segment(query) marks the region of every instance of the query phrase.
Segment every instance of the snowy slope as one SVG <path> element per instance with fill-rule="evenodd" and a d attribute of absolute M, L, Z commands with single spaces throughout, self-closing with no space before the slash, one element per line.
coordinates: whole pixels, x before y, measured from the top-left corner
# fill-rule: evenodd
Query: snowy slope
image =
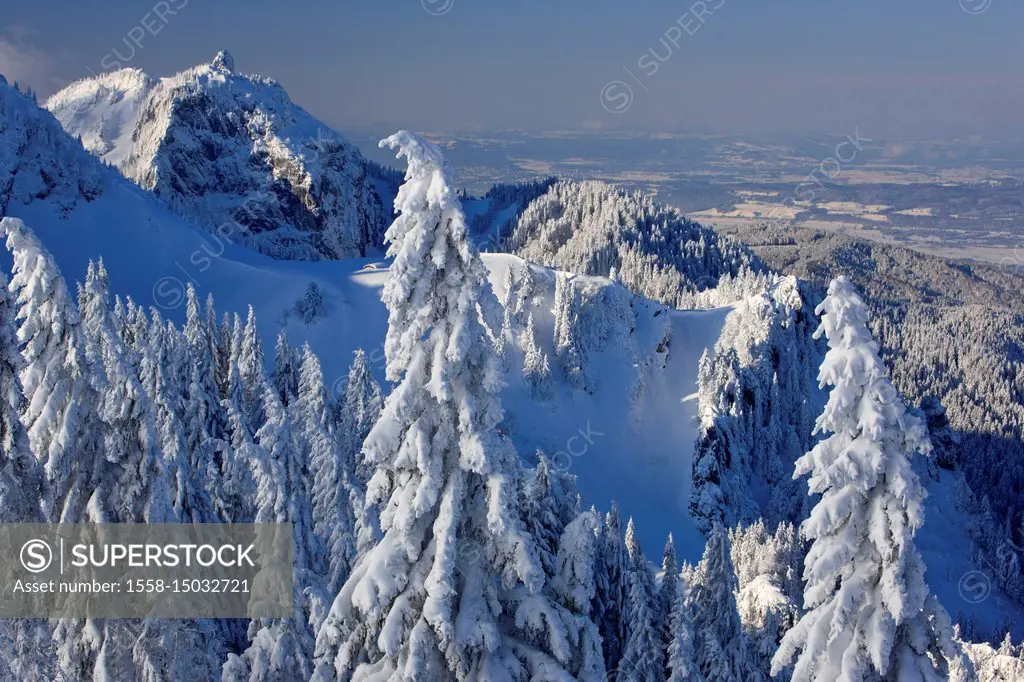
<path fill-rule="evenodd" d="M 544 451 L 557 467 L 578 476 L 578 485 L 586 501 L 606 511 L 612 501 L 618 502 L 624 514 L 635 517 L 642 546 L 650 556 L 656 556 L 671 531 L 684 558 L 698 560 L 705 544 L 689 516 L 692 453 L 698 425 L 697 402 L 694 398 L 700 356 L 717 341 L 729 308 L 706 311 L 674 311 L 625 293 L 624 288 L 601 277 L 573 277 L 580 287 L 595 287 L 628 295 L 633 315 L 624 338 L 618 338 L 590 357 L 593 392 L 571 389 L 556 376 L 556 391 L 550 400 L 534 400 L 518 369 L 522 361 L 521 346 L 508 355 L 509 375 L 505 397 L 510 433 L 523 457 L 529 458 L 538 448 Z M 553 359 L 551 310 L 554 296 L 554 272 L 531 264 L 542 290 L 536 294 L 533 310 L 543 350 Z M 517 257 L 503 254 L 484 255 L 495 293 L 502 299 L 505 270 L 521 271 L 527 264 Z M 665 354 L 659 354 L 657 348 L 664 339 Z M 515 327 L 516 336 L 524 330 Z"/>
<path fill-rule="evenodd" d="M 88 259 L 103 258 L 111 275 L 112 292 L 158 308 L 169 320 L 184 321 L 184 287 L 191 281 L 202 298 L 212 292 L 219 311 L 244 313 L 250 303 L 257 313 L 264 348 L 272 349 L 277 331 L 283 327 L 294 345 L 308 341 L 321 358 L 328 385 L 340 386 L 355 348 L 367 350 L 377 380 L 384 382 L 383 340 L 388 319 L 378 293 L 386 277 L 386 264 L 371 259 L 307 262 L 277 261 L 231 244 L 217 244 L 209 234 L 181 220 L 139 189 L 117 182 L 100 199 L 80 207 L 64 219 L 43 202 L 20 208 L 14 213 L 36 232 L 55 256 L 69 282 L 82 279 Z M 536 402 L 522 383 L 518 366 L 511 363 L 506 397 L 507 431 L 527 461 L 539 447 L 578 478 L 586 502 L 606 510 L 613 500 L 636 518 L 643 547 L 654 556 L 670 531 L 674 532 L 686 558 L 699 558 L 704 542 L 688 519 L 690 465 L 696 426 L 696 401 L 684 399 L 695 392 L 696 365 L 702 352 L 716 340 L 728 310 L 674 312 L 626 294 L 636 304 L 633 343 L 604 349 L 594 363 L 601 371 L 594 394 L 572 390 L 556 380 L 557 391 L 550 401 Z M 651 353 L 665 329 L 656 320 L 669 315 L 671 338 L 664 371 L 648 371 L 649 386 L 640 409 L 630 410 L 630 394 L 639 370 L 633 366 L 634 352 Z M 312 280 L 324 291 L 327 311 L 323 318 L 307 326 L 293 310 Z M 485 255 L 496 289 L 508 267 L 524 268 L 522 260 L 506 255 Z M 550 307 L 555 274 L 541 268 L 536 269 L 549 288 L 535 303 L 539 311 Z M 537 315 L 538 335 L 551 345 L 552 316 Z M 599 278 L 590 278 L 592 286 L 621 288 Z"/>
<path fill-rule="evenodd" d="M 955 497 L 956 482 L 963 474 L 937 469 L 938 480 L 921 475 L 928 495 L 925 505 L 925 523 L 916 536 L 916 543 L 928 568 L 925 576 L 930 588 L 955 620 L 961 611 L 965 619 L 972 616 L 977 625 L 977 632 L 983 634 L 1005 631 L 1005 623 L 1009 623 L 1017 641 L 1024 632 L 1024 615 L 1020 607 L 999 590 L 995 583 L 995 569 L 976 553 L 971 551 L 971 540 L 966 527 L 972 520 L 957 508 Z"/>
<path fill-rule="evenodd" d="M 132 136 L 136 128 L 136 119 L 144 101 L 157 82 L 140 70 L 129 68 L 104 74 L 96 78 L 83 80 L 73 83 L 52 98 L 46 105 L 68 131 L 80 136 L 84 147 L 107 162 L 119 167 L 125 163 L 132 149 Z"/>
<path fill-rule="evenodd" d="M 391 214 L 378 195 L 364 159 L 356 148 L 292 102 L 281 86 L 270 79 L 236 73 L 231 55 L 221 51 L 213 61 L 166 78 L 154 79 L 133 68 L 77 82 L 52 96 L 46 105 L 71 135 L 81 137 L 86 148 L 118 167 L 124 175 L 152 191 L 181 215 L 259 251 L 280 258 L 311 260 L 366 255 L 377 246 Z"/>

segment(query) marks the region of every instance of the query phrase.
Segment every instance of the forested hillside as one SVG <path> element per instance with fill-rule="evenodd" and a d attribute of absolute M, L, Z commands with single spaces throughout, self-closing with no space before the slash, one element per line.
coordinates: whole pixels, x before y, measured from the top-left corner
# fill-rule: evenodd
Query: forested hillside
<path fill-rule="evenodd" d="M 733 232 L 773 267 L 798 276 L 821 287 L 839 272 L 846 273 L 866 294 L 873 316 L 872 328 L 878 338 L 898 389 L 929 413 L 935 430 L 946 430 L 939 443 L 941 465 L 962 469 L 971 490 L 962 495 L 962 510 L 978 519 L 973 533 L 987 575 L 1020 602 L 1024 595 L 1024 363 L 1024 277 L 1007 269 L 984 264 L 953 262 L 900 247 L 833 234 L 785 227 L 763 226 Z"/>
<path fill-rule="evenodd" d="M 777 273 L 754 251 L 640 195 L 598 183 L 547 182 L 498 188 L 479 200 L 465 197 L 439 148 L 406 131 L 384 140 L 406 166 L 400 187 L 393 171 L 368 164 L 375 196 L 393 196 L 396 216 L 383 237 L 388 252 L 378 260 L 304 251 L 316 234 L 303 234 L 297 251 L 277 251 L 250 239 L 221 241 L 198 216 L 94 159 L 30 98 L 0 82 L 0 159 L 11 160 L 3 186 L 5 271 L 0 292 L 0 511 L 5 521 L 290 523 L 294 530 L 293 617 L 249 620 L 3 620 L 0 625 L 0 676 L 14 679 L 299 681 L 442 680 L 681 682 L 841 679 L 1010 680 L 1022 666 L 1019 575 L 1014 536 L 1016 468 L 979 466 L 997 445 L 1002 412 L 1014 413 L 1020 344 L 998 328 L 1008 317 L 962 326 L 955 315 L 986 316 L 988 308 L 893 301 L 842 276 L 816 283 Z M 226 56 L 189 74 L 214 87 L 241 87 Z M 958 591 L 963 575 L 998 572 L 984 600 L 967 602 Z M 976 440 L 988 449 L 968 454 L 956 411 L 985 423 Z M 481 254 L 476 244 L 509 228 L 514 254 Z M 238 103 L 210 98 L 201 120 L 217 121 Z M 263 83 L 252 91 L 283 102 L 280 86 Z M 349 216 L 367 208 L 346 194 Z M 295 131 L 292 146 L 312 142 Z"/>

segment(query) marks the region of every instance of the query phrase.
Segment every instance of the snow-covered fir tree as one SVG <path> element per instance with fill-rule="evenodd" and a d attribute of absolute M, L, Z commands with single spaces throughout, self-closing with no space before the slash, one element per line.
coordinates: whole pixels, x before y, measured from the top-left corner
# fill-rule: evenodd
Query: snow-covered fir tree
<path fill-rule="evenodd" d="M 670 633 L 671 637 L 666 654 L 667 682 L 705 682 L 697 661 L 694 626 L 688 598 L 688 590 L 678 590 L 670 618 Z"/>
<path fill-rule="evenodd" d="M 513 342 L 512 335 L 513 303 L 514 281 L 511 266 L 505 270 L 503 281 L 503 290 L 501 300 L 501 305 L 503 313 L 501 328 L 495 340 L 496 351 L 500 357 L 505 358 L 507 347 Z"/>
<path fill-rule="evenodd" d="M 523 527 L 534 539 L 541 564 L 547 575 L 555 575 L 555 562 L 561 538 L 566 526 L 579 515 L 579 497 L 575 487 L 575 477 L 558 470 L 542 452 L 538 452 L 538 462 L 525 484 L 522 505 Z"/>
<path fill-rule="evenodd" d="M 272 376 L 272 382 L 277 390 L 283 404 L 288 407 L 297 394 L 300 370 L 302 358 L 296 355 L 289 342 L 286 332 L 282 329 L 278 334 L 275 346 L 274 365 Z"/>
<path fill-rule="evenodd" d="M 532 311 L 528 313 L 527 324 L 522 336 L 522 343 L 524 354 L 522 373 L 525 380 L 535 398 L 543 400 L 550 397 L 552 393 L 552 378 L 547 355 L 539 345 L 534 324 L 534 317 Z"/>
<path fill-rule="evenodd" d="M 680 589 L 678 559 L 672 534 L 670 533 L 662 553 L 661 574 L 660 581 L 654 601 L 654 626 L 660 640 L 662 652 L 667 653 L 673 640 L 672 627 L 672 616 L 677 602 Z M 667 669 L 663 659 L 663 667 Z"/>
<path fill-rule="evenodd" d="M 499 361 L 477 311 L 487 283 L 484 265 L 467 240 L 465 220 L 440 150 L 409 133 L 402 131 L 382 143 L 398 149 L 410 165 L 394 205 L 400 216 L 387 231 L 388 253 L 395 258 L 382 296 L 390 316 L 385 348 L 388 378 L 398 382 L 362 449 L 375 470 L 366 500 L 380 506 L 381 541 L 357 562 L 319 635 L 317 681 L 352 675 L 352 680 L 453 679 L 527 680 L 563 678 L 570 653 L 556 644 L 566 638 L 566 627 L 542 592 L 545 578 L 531 538 L 520 530 L 518 504 L 520 465 L 511 443 L 496 430 L 502 417 Z"/>
<path fill-rule="evenodd" d="M 232 358 L 233 340 L 233 330 L 231 322 L 231 317 L 228 312 L 224 312 L 221 322 L 216 334 L 217 344 L 217 380 L 221 398 L 226 398 L 229 392 L 230 370 Z"/>
<path fill-rule="evenodd" d="M 366 504 L 366 488 L 371 475 L 371 469 L 362 456 L 363 443 L 379 417 L 383 406 L 382 392 L 380 386 L 372 376 L 367 355 L 362 349 L 357 349 L 350 367 L 335 424 L 334 436 L 338 443 L 343 464 L 342 470 L 346 472 L 349 494 L 349 503 L 354 517 L 356 538 L 355 543 L 357 556 L 366 552 L 378 538 L 378 523 L 376 519 L 375 509 Z"/>
<path fill-rule="evenodd" d="M 229 441 L 220 451 L 220 473 L 222 493 L 228 513 L 227 521 L 242 522 L 251 522 L 256 512 L 254 501 L 255 482 L 248 460 L 254 444 L 255 433 L 250 429 L 246 409 L 246 399 L 244 387 L 236 362 L 231 361 L 229 365 L 228 394 L 222 401 L 222 410 L 225 416 Z"/>
<path fill-rule="evenodd" d="M 516 288 L 513 310 L 514 320 L 517 325 L 521 326 L 525 325 L 532 310 L 537 301 L 536 297 L 537 289 L 536 277 L 530 264 L 524 263 Z"/>
<path fill-rule="evenodd" d="M 697 656 L 697 664 L 705 680 L 747 680 L 750 670 L 746 654 L 746 644 L 735 601 L 736 579 L 731 560 L 726 532 L 719 526 L 715 526 L 707 542 L 703 556 L 693 573 L 692 585 L 688 600 L 690 610 L 693 615 L 695 632 L 694 644 Z"/>
<path fill-rule="evenodd" d="M 25 400 L 18 377 L 22 368 L 22 359 L 18 348 L 15 305 L 9 293 L 6 277 L 0 273 L 0 523 L 40 523 L 43 519 L 40 504 L 43 494 L 43 476 L 39 463 L 31 452 L 28 439 L 20 419 Z M 30 682 L 44 682 L 56 676 L 56 659 L 47 622 L 39 618 L 0 621 L 0 676 L 6 675 L 8 679 Z"/>
<path fill-rule="evenodd" d="M 578 300 L 573 281 L 564 273 L 557 273 L 555 290 L 553 314 L 554 318 L 554 343 L 555 353 L 564 376 L 569 385 L 575 388 L 584 388 L 586 384 L 578 337 L 575 329 L 578 316 Z"/>
<path fill-rule="evenodd" d="M 356 472 L 357 479 L 363 484 L 367 483 L 372 472 L 364 463 L 362 455 L 363 442 L 380 415 L 383 405 L 383 397 L 381 387 L 373 377 L 367 354 L 361 349 L 356 349 L 347 376 L 343 394 L 337 406 L 336 429 L 340 432 L 339 437 L 348 461 L 347 468 Z"/>
<path fill-rule="evenodd" d="M 817 333 L 827 336 L 829 347 L 819 375 L 820 385 L 833 387 L 815 431 L 832 434 L 798 460 L 795 477 L 810 474 L 809 490 L 822 496 L 801 528 L 802 535 L 812 541 L 804 569 L 806 615 L 786 634 L 773 661 L 773 673 L 792 663 L 795 682 L 821 679 L 935 681 L 949 678 L 947 659 L 961 658 L 945 613 L 929 593 L 924 578 L 925 566 L 914 544 L 914 535 L 923 523 L 924 492 L 909 457 L 930 452 L 926 428 L 918 417 L 908 412 L 878 354 L 878 347 L 867 327 L 868 309 L 847 278 L 839 277 L 830 284 L 827 297 L 816 309 L 822 320 Z"/>
<path fill-rule="evenodd" d="M 221 520 L 229 517 L 227 495 L 223 485 L 222 474 L 229 449 L 227 425 L 221 406 L 217 374 L 218 345 L 215 337 L 216 327 L 209 326 L 216 321 L 212 297 L 207 300 L 205 319 L 201 314 L 198 297 L 190 284 L 187 289 L 186 322 L 184 333 L 191 365 L 187 385 L 187 401 L 184 414 L 185 445 L 191 464 L 205 490 L 205 499 L 197 510 L 200 515 L 212 514 L 211 519 Z"/>
<path fill-rule="evenodd" d="M 336 595 L 348 573 L 356 554 L 357 531 L 353 508 L 352 480 L 355 473 L 345 455 L 344 445 L 329 433 L 327 395 L 319 359 L 306 344 L 302 349 L 298 395 L 292 408 L 302 445 L 307 454 L 312 482 L 310 497 L 313 526 L 325 556 L 327 594 Z"/>
<path fill-rule="evenodd" d="M 26 432 L 21 422 L 21 413 L 25 406 L 25 400 L 19 376 L 23 368 L 23 361 L 20 354 L 15 317 L 16 310 L 8 289 L 7 278 L 0 272 L 0 516 L 4 523 L 37 523 L 42 521 L 40 502 L 43 497 L 42 471 L 30 448 Z"/>
<path fill-rule="evenodd" d="M 596 590 L 592 608 L 592 617 L 599 629 L 606 668 L 612 670 L 618 665 L 626 639 L 625 625 L 627 578 L 628 562 L 618 506 L 613 503 L 604 520 L 600 532 L 595 571 Z"/>
<path fill-rule="evenodd" d="M 258 331 L 254 309 L 250 304 L 245 324 L 237 343 L 237 361 L 241 380 L 245 389 L 246 405 L 246 414 L 251 428 L 255 429 L 266 420 L 263 413 L 264 401 L 262 394 L 264 378 L 264 355 Z M 235 337 L 238 337 L 238 321 L 236 317 L 236 326 Z M 233 338 L 233 348 L 235 343 Z"/>
<path fill-rule="evenodd" d="M 102 436 L 95 414 L 97 397 L 87 374 L 85 351 L 79 327 L 78 312 L 57 266 L 33 233 L 18 220 L 4 219 L 3 227 L 14 263 L 10 285 L 18 306 L 18 341 L 22 349 L 23 363 L 19 377 L 26 400 L 22 418 L 32 451 L 42 462 L 47 483 L 43 503 L 44 519 L 52 521 L 84 521 L 84 509 L 94 488 L 93 468 L 102 458 Z"/>
<path fill-rule="evenodd" d="M 151 313 L 152 320 L 147 349 L 143 356 L 141 370 L 142 380 L 152 398 L 157 436 L 162 454 L 162 467 L 166 473 L 165 492 L 170 495 L 170 512 L 164 522 L 208 523 L 216 519 L 213 504 L 209 497 L 205 477 L 207 471 L 196 465 L 206 448 L 201 448 L 194 454 L 188 450 L 183 416 L 185 392 L 179 371 L 181 361 L 174 336 L 163 323 L 156 310 Z"/>
<path fill-rule="evenodd" d="M 655 590 L 654 577 L 636 539 L 634 521 L 630 517 L 625 536 L 625 544 L 628 564 L 625 627 L 626 640 L 615 678 L 616 682 L 656 682 L 664 679 L 662 644 L 660 634 L 656 628 L 655 617 Z"/>
<path fill-rule="evenodd" d="M 139 373 L 139 361 L 124 343 L 109 305 L 108 278 L 101 260 L 98 266 L 89 263 L 84 284 L 79 291 L 82 336 L 89 365 L 103 378 L 96 391 L 99 401 L 96 409 L 104 427 L 102 431 L 104 458 L 95 493 L 92 517 L 99 522 L 165 521 L 168 513 L 162 488 L 165 484 L 152 402 L 144 390 Z"/>
<path fill-rule="evenodd" d="M 563 610 L 561 616 L 568 628 L 568 644 L 573 652 L 568 667 L 568 672 L 579 682 L 602 682 L 607 679 L 598 629 L 590 617 L 590 609 L 596 586 L 594 574 L 596 554 L 598 547 L 601 516 L 593 509 L 579 514 L 566 525 L 558 543 L 558 549 L 552 572 L 551 589 L 555 601 Z"/>
<path fill-rule="evenodd" d="M 318 567 L 321 554 L 313 528 L 308 489 L 308 464 L 303 458 L 303 449 L 297 446 L 293 424 L 274 387 L 263 378 L 263 411 L 267 419 L 256 434 L 257 445 L 250 449 L 256 484 L 256 523 L 292 523 L 294 577 L 293 581 L 293 618 L 255 619 L 249 625 L 250 645 L 241 656 L 231 654 L 224 666 L 222 679 L 226 682 L 305 682 L 313 672 L 314 631 L 318 628 L 326 611 L 328 598 Z"/>

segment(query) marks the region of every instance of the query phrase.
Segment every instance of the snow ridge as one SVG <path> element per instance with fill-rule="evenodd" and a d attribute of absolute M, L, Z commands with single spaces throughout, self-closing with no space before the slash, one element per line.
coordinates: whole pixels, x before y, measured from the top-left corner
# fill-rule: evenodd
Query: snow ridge
<path fill-rule="evenodd" d="M 103 193 L 109 175 L 76 142 L 65 135 L 51 115 L 39 109 L 32 99 L 8 85 L 5 80 L 0 86 L 0 215 L 7 215 L 14 206 L 46 201 L 64 215 L 83 201 L 90 201 Z"/>

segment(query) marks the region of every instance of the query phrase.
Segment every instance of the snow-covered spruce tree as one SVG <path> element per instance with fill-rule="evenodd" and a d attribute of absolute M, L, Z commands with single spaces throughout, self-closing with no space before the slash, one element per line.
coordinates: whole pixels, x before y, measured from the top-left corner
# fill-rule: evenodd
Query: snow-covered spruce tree
<path fill-rule="evenodd" d="M 368 356 L 361 348 L 355 351 L 345 384 L 344 394 L 339 401 L 335 425 L 346 454 L 350 459 L 348 467 L 356 472 L 357 479 L 363 484 L 367 483 L 372 473 L 371 469 L 364 464 L 361 453 L 364 441 L 379 417 L 383 407 L 383 398 L 381 388 L 371 374 Z"/>
<path fill-rule="evenodd" d="M 670 621 L 670 629 L 671 639 L 668 646 L 666 659 L 667 675 L 667 682 L 705 682 L 697 661 L 694 627 L 686 590 L 679 590 L 672 611 Z"/>
<path fill-rule="evenodd" d="M 217 378 L 219 387 L 219 358 L 221 351 L 221 332 L 214 303 L 214 298 L 212 293 L 207 295 L 204 308 L 205 326 L 205 332 L 211 348 L 212 355 L 214 359 L 214 373 Z"/>
<path fill-rule="evenodd" d="M 6 277 L 0 272 L 0 523 L 41 523 L 43 518 L 40 503 L 43 493 L 41 467 L 30 449 L 28 439 L 20 419 L 25 400 L 18 377 L 23 363 L 18 347 L 14 303 L 9 294 Z M 31 682 L 42 682 L 56 678 L 56 662 L 47 621 L 40 619 L 0 620 L 0 678 Z"/>
<path fill-rule="evenodd" d="M 155 491 L 157 500 L 164 500 L 162 491 L 153 488 L 162 485 L 160 454 L 152 402 L 143 387 L 139 373 L 139 361 L 122 340 L 109 304 L 108 277 L 101 260 L 98 266 L 89 262 L 84 285 L 80 286 L 79 297 L 82 336 L 88 364 L 102 369 L 102 383 L 95 386 L 99 402 L 95 409 L 104 426 L 102 431 L 104 456 L 93 497 L 91 517 L 98 522 L 122 523 L 166 520 L 167 508 L 161 504 L 159 510 L 152 507 Z"/>
<path fill-rule="evenodd" d="M 22 420 L 32 450 L 43 464 L 46 482 L 43 510 L 45 520 L 74 522 L 85 520 L 84 510 L 95 487 L 94 467 L 102 460 L 102 431 L 95 413 L 98 401 L 93 387 L 101 378 L 88 375 L 102 370 L 102 366 L 88 365 L 80 330 L 78 312 L 57 266 L 33 233 L 19 220 L 5 218 L 2 224 L 13 259 L 13 271 L 10 286 L 18 305 L 18 341 L 22 346 L 23 363 L 20 378 L 26 400 Z"/>
<path fill-rule="evenodd" d="M 534 297 L 536 286 L 536 277 L 529 263 L 524 263 L 517 287 L 513 310 L 515 323 L 520 326 L 525 325 L 534 305 L 536 301 Z"/>
<path fill-rule="evenodd" d="M 127 343 L 124 338 L 125 336 L 125 326 L 127 322 L 127 309 L 124 301 L 119 295 L 115 294 L 112 312 L 116 331 L 121 338 L 123 342 Z"/>
<path fill-rule="evenodd" d="M 534 324 L 534 318 L 531 311 L 528 315 L 526 328 L 522 336 L 522 343 L 524 351 L 522 374 L 533 396 L 538 399 L 550 398 L 552 391 L 552 381 L 549 363 L 546 353 L 539 347 Z"/>
<path fill-rule="evenodd" d="M 311 517 L 325 560 L 327 592 L 332 597 L 337 594 L 350 569 L 356 554 L 356 527 L 352 504 L 351 479 L 355 473 L 347 465 L 342 445 L 328 432 L 327 411 L 327 395 L 319 360 L 307 344 L 301 349 L 301 366 L 297 397 L 292 407 L 299 438 L 306 452 L 312 478 L 311 499 Z"/>
<path fill-rule="evenodd" d="M 148 320 L 145 312 L 129 295 L 125 302 L 125 309 L 123 323 L 120 330 L 123 340 L 128 347 L 137 353 L 141 353 L 145 340 L 145 332 L 148 328 Z M 141 338 L 138 332 L 143 331 Z"/>
<path fill-rule="evenodd" d="M 355 523 L 357 556 L 364 554 L 378 540 L 376 513 L 366 503 L 366 488 L 372 472 L 362 455 L 363 443 L 379 417 L 383 407 L 382 391 L 378 383 L 372 377 L 367 356 L 362 349 L 356 349 L 349 371 L 333 433 L 344 462 L 343 470 L 347 473 L 350 505 Z"/>
<path fill-rule="evenodd" d="M 164 324 L 157 310 L 152 310 L 150 316 L 152 321 L 149 333 L 148 347 L 143 354 L 141 374 L 143 383 L 152 399 L 157 435 L 162 456 L 162 465 L 167 477 L 166 491 L 170 496 L 171 515 L 164 522 L 208 523 L 216 520 L 213 505 L 208 495 L 205 469 L 194 466 L 192 456 L 187 447 L 183 415 L 185 396 L 180 366 L 184 361 L 179 357 L 175 339 Z"/>
<path fill-rule="evenodd" d="M 180 409 L 183 410 L 186 404 L 187 389 L 190 379 L 191 372 L 188 343 L 184 334 L 178 330 L 172 321 L 166 319 L 163 323 L 167 342 L 167 353 L 165 362 L 169 369 L 174 383 L 176 392 L 181 396 L 179 403 Z M 183 421 L 183 411 L 180 415 Z"/>
<path fill-rule="evenodd" d="M 829 348 L 819 374 L 820 386 L 833 386 L 827 405 L 816 423 L 816 432 L 832 433 L 797 461 L 795 476 L 810 474 L 809 491 L 822 496 L 800 530 L 812 542 L 804 569 L 806 614 L 785 636 L 773 661 L 772 672 L 793 664 L 793 681 L 824 679 L 926 681 L 948 679 L 947 660 L 962 656 L 953 640 L 948 617 L 929 593 L 924 578 L 925 567 L 912 538 L 923 522 L 924 491 L 909 461 L 913 454 L 930 452 L 926 428 L 919 418 L 907 411 L 878 355 L 878 347 L 867 327 L 868 309 L 845 276 L 831 281 L 826 299 L 816 309 L 822 320 L 817 333 L 827 336 Z"/>
<path fill-rule="evenodd" d="M 672 617 L 680 590 L 678 561 L 673 538 L 671 532 L 668 537 L 663 551 L 660 582 L 654 602 L 654 626 L 660 639 L 661 649 L 666 655 L 673 640 L 672 627 Z"/>
<path fill-rule="evenodd" d="M 188 391 L 191 397 L 193 390 L 191 384 L 198 381 L 196 388 L 203 392 L 194 403 L 208 421 L 203 422 L 201 430 L 208 431 L 208 436 L 221 435 L 214 433 L 221 425 L 215 425 L 215 407 L 219 401 L 219 391 L 217 381 L 217 364 L 218 344 L 215 327 L 210 327 L 212 321 L 215 325 L 216 316 L 213 305 L 212 295 L 207 298 L 205 314 L 201 309 L 198 297 L 193 286 L 189 284 L 186 291 L 186 324 L 183 332 L 189 358 L 195 370 L 188 375 Z"/>
<path fill-rule="evenodd" d="M 254 442 L 254 434 L 249 426 L 245 411 L 246 397 L 236 361 L 229 361 L 228 388 L 229 392 L 226 398 L 221 401 L 227 424 L 227 433 L 230 440 L 229 447 L 222 450 L 220 459 L 222 496 L 224 501 L 224 514 L 227 521 L 243 523 L 251 522 L 255 515 L 254 495 L 255 483 L 248 461 Z"/>
<path fill-rule="evenodd" d="M 520 464 L 512 445 L 497 429 L 502 418 L 500 364 L 477 311 L 488 282 L 483 263 L 468 241 L 464 216 L 450 181 L 448 165 L 437 148 L 405 131 L 383 141 L 408 159 L 409 168 L 394 205 L 400 216 L 387 231 L 388 253 L 395 259 L 382 297 L 390 313 L 386 348 L 388 378 L 400 382 L 385 401 L 383 413 L 364 443 L 364 456 L 375 469 L 366 500 L 380 506 L 381 541 L 357 562 L 318 637 L 316 681 L 349 677 L 355 680 L 490 680 L 569 679 L 566 628 L 553 604 L 541 595 L 545 579 L 531 538 L 520 530 L 518 504 Z"/>
<path fill-rule="evenodd" d="M 129 325 L 131 328 L 131 337 L 134 339 L 130 346 L 140 354 L 149 347 L 149 339 L 151 322 L 149 316 L 143 306 L 135 303 L 129 299 Z"/>
<path fill-rule="evenodd" d="M 205 488 L 205 494 L 210 504 L 208 511 L 214 515 L 208 522 L 230 518 L 222 477 L 223 461 L 229 450 L 227 424 L 220 402 L 217 375 L 217 343 L 210 326 L 211 320 L 215 321 L 212 297 L 208 298 L 205 319 L 201 315 L 198 298 L 191 284 L 187 287 L 186 325 L 184 329 L 190 368 L 187 386 L 187 401 L 184 415 L 185 445 L 192 468 Z"/>
<path fill-rule="evenodd" d="M 555 575 L 555 562 L 561 538 L 566 526 L 579 515 L 579 496 L 576 490 L 574 477 L 556 469 L 542 452 L 538 452 L 538 463 L 523 487 L 522 515 L 524 528 L 534 539 L 541 564 L 548 576 Z"/>
<path fill-rule="evenodd" d="M 997 650 L 997 654 L 1012 657 L 1016 656 L 1016 648 L 1013 646 L 1011 634 L 1007 631 Z"/>
<path fill-rule="evenodd" d="M 319 625 L 327 608 L 327 597 L 317 565 L 320 554 L 313 528 L 307 483 L 308 467 L 297 444 L 293 424 L 274 387 L 264 378 L 263 409 L 266 419 L 257 434 L 257 446 L 250 449 L 256 484 L 257 523 L 293 523 L 293 557 L 294 571 L 293 594 L 293 618 L 257 619 L 250 622 L 251 646 L 240 656 L 231 654 L 223 667 L 223 682 L 307 682 L 313 670 L 314 631 Z"/>
<path fill-rule="evenodd" d="M 695 643 L 698 667 L 706 680 L 746 680 L 750 671 L 746 658 L 746 644 L 735 601 L 736 580 L 731 561 L 727 535 L 721 526 L 715 525 L 712 530 L 702 558 L 694 571 L 692 585 L 688 600 L 688 604 L 694 619 Z"/>
<path fill-rule="evenodd" d="M 238 347 L 238 364 L 240 377 L 245 388 L 246 404 L 246 412 L 250 428 L 255 431 L 263 424 L 265 417 L 263 411 L 264 403 L 262 392 L 265 379 L 264 368 L 264 354 L 259 336 L 255 313 L 253 307 L 249 305 L 247 317 Z"/>
<path fill-rule="evenodd" d="M 233 330 L 229 313 L 225 311 L 216 335 L 217 341 L 217 380 L 222 400 L 226 398 L 229 392 L 230 373 L 231 363 L 233 356 Z"/>
<path fill-rule="evenodd" d="M 625 544 L 628 563 L 626 610 L 626 640 L 615 678 L 616 682 L 657 682 L 664 679 L 663 662 L 660 633 L 655 629 L 654 610 L 655 588 L 653 575 L 636 539 L 634 522 L 631 517 L 626 529 Z"/>
<path fill-rule="evenodd" d="M 606 668 L 612 671 L 618 664 L 625 644 L 626 584 L 627 560 L 618 506 L 614 502 L 601 527 L 595 567 L 596 590 L 592 608 L 592 617 L 599 629 Z"/>
<path fill-rule="evenodd" d="M 595 562 L 599 539 L 598 532 L 601 521 L 601 515 L 593 509 L 579 514 L 565 526 L 558 543 L 551 583 L 551 589 L 555 602 L 563 608 L 562 618 L 568 626 L 570 645 L 574 653 L 569 665 L 569 672 L 580 682 L 603 682 L 607 679 L 598 629 L 589 616 L 596 585 L 594 577 Z"/>
<path fill-rule="evenodd" d="M 15 308 L 9 292 L 6 277 L 0 272 L 0 517 L 3 523 L 38 523 L 42 521 L 40 502 L 43 496 L 41 467 L 30 449 L 28 438 L 19 417 L 25 405 L 25 399 L 18 376 L 23 368 L 23 360 L 20 354 L 15 319 Z"/>
<path fill-rule="evenodd" d="M 130 349 L 135 350 L 133 344 L 129 342 L 129 330 L 132 301 L 131 297 L 129 296 L 122 299 L 120 295 L 115 295 L 113 313 L 117 326 L 117 330 L 122 340 Z"/>
<path fill-rule="evenodd" d="M 272 374 L 272 381 L 277 390 L 283 404 L 288 407 L 297 394 L 301 359 L 293 350 L 289 343 L 286 332 L 282 329 L 278 334 L 275 346 L 274 366 Z"/>
<path fill-rule="evenodd" d="M 555 353 L 567 382 L 574 388 L 584 388 L 586 384 L 579 345 L 575 330 L 578 314 L 578 300 L 572 280 L 563 273 L 557 273 L 553 314 L 554 314 L 554 337 Z"/>
<path fill-rule="evenodd" d="M 501 300 L 501 305 L 503 313 L 501 329 L 497 335 L 495 342 L 496 351 L 501 358 L 506 358 L 507 346 L 513 342 L 512 331 L 513 303 L 513 294 L 514 282 L 511 266 L 505 270 L 503 281 L 504 290 Z"/>

